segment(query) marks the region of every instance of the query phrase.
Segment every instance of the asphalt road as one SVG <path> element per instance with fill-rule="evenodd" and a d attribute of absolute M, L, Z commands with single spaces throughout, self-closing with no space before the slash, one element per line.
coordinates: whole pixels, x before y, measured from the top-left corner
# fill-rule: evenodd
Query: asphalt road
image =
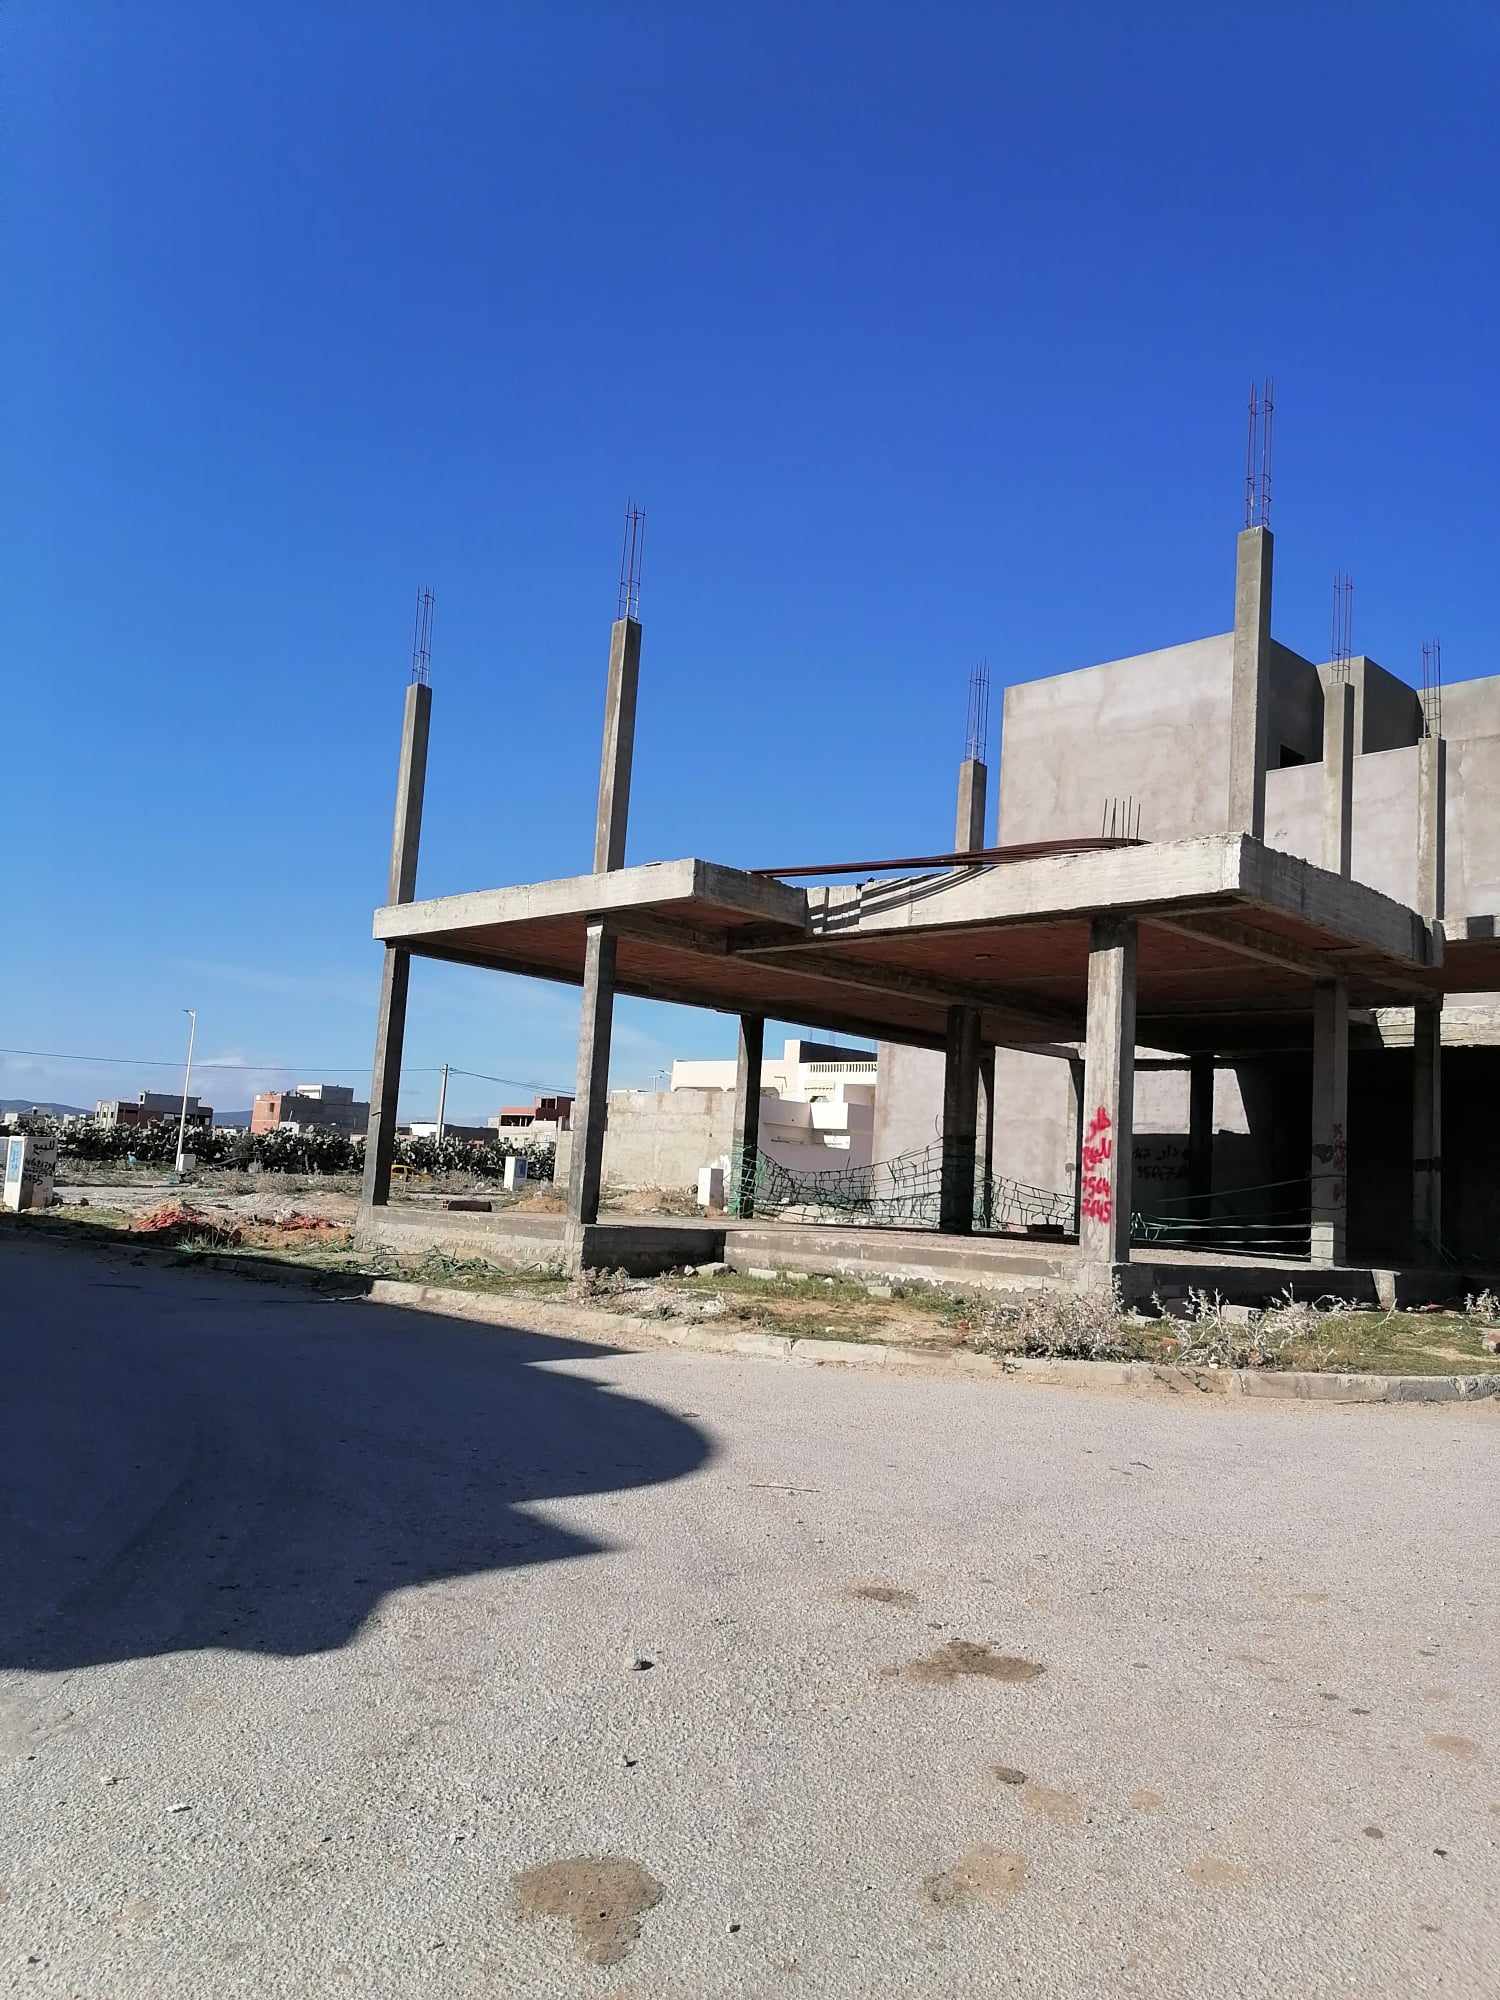
<path fill-rule="evenodd" d="M 887 1377 L 670 1352 L 630 1353 L 0 1241 L 0 1769 L 0 1990 L 38 1996 L 570 1995 L 662 2000 L 788 1995 L 1493 1996 L 1500 1962 L 1500 1567 L 1496 1528 L 1500 1407 L 1306 1408 Z"/>

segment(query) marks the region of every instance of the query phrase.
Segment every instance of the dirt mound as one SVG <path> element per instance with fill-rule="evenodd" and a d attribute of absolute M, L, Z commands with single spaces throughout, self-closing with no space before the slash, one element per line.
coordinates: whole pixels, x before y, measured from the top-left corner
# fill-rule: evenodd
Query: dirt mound
<path fill-rule="evenodd" d="M 236 1247 L 242 1242 L 242 1232 L 237 1226 L 217 1220 L 203 1211 L 182 1202 L 168 1201 L 134 1219 L 130 1225 L 132 1232 L 149 1236 L 157 1245 L 172 1246 L 188 1240 L 205 1241 L 221 1247 Z"/>

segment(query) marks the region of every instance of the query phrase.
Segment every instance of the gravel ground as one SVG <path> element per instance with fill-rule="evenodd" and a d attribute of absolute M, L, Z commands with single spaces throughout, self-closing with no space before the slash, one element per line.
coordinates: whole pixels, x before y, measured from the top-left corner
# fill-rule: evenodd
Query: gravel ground
<path fill-rule="evenodd" d="M 1495 1526 L 1500 1409 L 1310 1407 L 899 1379 L 671 1352 L 622 1352 L 12 1242 L 0 1248 L 6 1394 L 0 1406 L 0 1990 L 43 1996 L 566 1995 L 658 2000 L 791 1995 L 1489 1996 L 1500 1951 L 1500 1569 Z"/>

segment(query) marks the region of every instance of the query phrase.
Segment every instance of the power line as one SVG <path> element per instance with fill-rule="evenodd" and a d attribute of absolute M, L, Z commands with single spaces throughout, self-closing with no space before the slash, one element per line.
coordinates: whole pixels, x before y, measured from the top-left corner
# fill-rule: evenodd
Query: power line
<path fill-rule="evenodd" d="M 329 1076 L 366 1074 L 369 1063 L 353 1066 L 333 1066 L 311 1063 L 246 1062 L 197 1062 L 194 1068 L 231 1071 L 272 1070 Z M 102 1065 L 181 1068 L 181 1058 L 161 1059 L 137 1059 L 10 1048 L 0 1048 L 0 1055 L 22 1056 L 46 1060 L 84 1062 Z M 438 1065 L 402 1071 L 407 1074 L 437 1073 Z"/>
<path fill-rule="evenodd" d="M 495 1076 L 486 1073 L 470 1072 L 453 1066 L 450 1071 L 452 1075 L 493 1082 L 511 1088 L 530 1090 L 541 1096 L 573 1096 L 573 1090 L 553 1085 L 545 1085 L 534 1081 Z"/>
<path fill-rule="evenodd" d="M 365 1075 L 369 1065 L 337 1066 L 306 1062 L 300 1064 L 246 1061 L 233 1063 L 219 1062 L 196 1062 L 195 1071 L 211 1070 L 228 1072 L 275 1071 L 313 1076 Z M 0 1055 L 27 1057 L 42 1060 L 75 1062 L 112 1066 L 181 1068 L 181 1058 L 161 1059 L 138 1059 L 0 1047 Z M 526 1079 L 519 1079 L 469 1071 L 450 1065 L 450 1074 L 499 1084 L 505 1087 L 531 1091 L 544 1096 L 572 1096 L 571 1090 Z M 407 1067 L 403 1063 L 402 1076 L 440 1074 L 441 1065 Z"/>

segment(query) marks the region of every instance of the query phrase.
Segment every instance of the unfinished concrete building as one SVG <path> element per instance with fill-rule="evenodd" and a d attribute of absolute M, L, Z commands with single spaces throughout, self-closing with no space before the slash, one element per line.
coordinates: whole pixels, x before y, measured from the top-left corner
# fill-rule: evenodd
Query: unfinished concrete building
<path fill-rule="evenodd" d="M 739 1017 L 739 1062 L 723 1252 L 730 1262 L 952 1276 L 977 1284 L 1120 1285 L 1128 1297 L 1217 1283 L 1229 1297 L 1259 1298 L 1302 1276 L 1351 1298 L 1453 1285 L 1459 1264 L 1483 1262 L 1497 1182 L 1485 1111 L 1500 968 L 1500 840 L 1492 804 L 1500 771 L 1500 680 L 1449 688 L 1445 718 L 1368 658 L 1311 663 L 1272 638 L 1273 541 L 1263 492 L 1237 542 L 1233 629 L 1214 637 L 1008 690 L 999 791 L 1000 844 L 987 843 L 987 770 L 974 742 L 960 769 L 956 842 L 938 855 L 770 874 L 694 858 L 626 864 L 626 828 L 642 631 L 629 590 L 611 636 L 592 870 L 574 878 L 414 900 L 429 690 L 408 692 L 388 901 L 373 921 L 385 955 L 362 1220 L 367 1233 L 402 1236 L 416 1226 L 386 1205 L 407 978 L 412 953 L 580 985 L 583 1003 L 567 1217 L 552 1228 L 464 1214 L 440 1225 L 500 1261 L 570 1261 L 640 1269 L 715 1253 L 691 1227 L 599 1222 L 612 1008 L 617 992 L 704 1007 Z M 876 1160 L 936 1149 L 933 1228 L 880 1228 L 854 1210 L 834 1225 L 806 1202 L 759 1214 L 758 1086 L 768 1017 L 881 1042 Z M 992 1198 L 1013 1184 L 1048 1198 L 1034 1214 Z M 1130 820 L 1099 832 L 1107 798 L 1136 800 Z"/>

